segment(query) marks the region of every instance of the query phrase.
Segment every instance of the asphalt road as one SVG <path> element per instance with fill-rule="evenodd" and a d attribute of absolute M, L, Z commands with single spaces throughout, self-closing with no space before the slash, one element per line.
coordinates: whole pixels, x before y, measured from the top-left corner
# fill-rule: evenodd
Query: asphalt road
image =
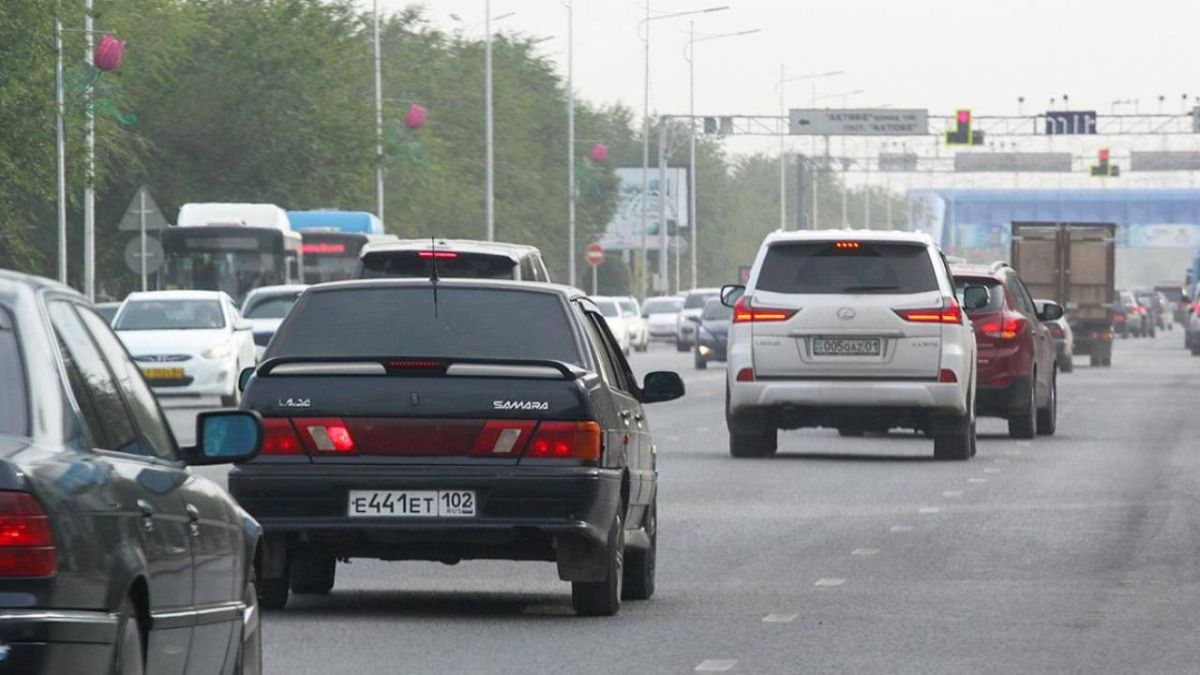
<path fill-rule="evenodd" d="M 660 456 L 660 541 L 657 595 L 649 602 L 627 603 L 615 618 L 583 619 L 572 616 L 568 584 L 558 581 L 552 563 L 466 562 L 456 565 L 359 561 L 339 566 L 337 586 L 329 597 L 294 599 L 286 610 L 266 614 L 266 671 L 273 674 L 514 673 L 1200 673 L 1200 411 L 1197 402 L 1200 362 L 1183 351 L 1177 330 L 1152 340 L 1121 340 L 1111 369 L 1080 368 L 1062 378 L 1059 435 L 1030 442 L 1010 441 L 1000 420 L 982 421 L 978 458 L 966 463 L 933 463 L 931 441 L 905 433 L 845 440 L 832 431 L 784 432 L 775 459 L 734 461 L 729 457 L 723 418 L 723 368 L 694 372 L 689 357 L 660 346 L 632 359 L 637 370 L 677 369 L 687 381 L 688 397 L 649 409 Z M 171 411 L 182 437 L 190 436 L 190 409 Z"/>

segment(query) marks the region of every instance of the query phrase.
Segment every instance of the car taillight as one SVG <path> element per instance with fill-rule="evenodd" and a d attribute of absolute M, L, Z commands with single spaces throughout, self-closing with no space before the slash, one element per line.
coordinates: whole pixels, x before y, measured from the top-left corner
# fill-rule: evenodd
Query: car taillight
<path fill-rule="evenodd" d="M 516 457 L 520 455 L 531 438 L 536 421 L 522 420 L 491 420 L 486 423 L 473 444 L 470 453 L 472 457 Z"/>
<path fill-rule="evenodd" d="M 1016 339 L 1024 329 L 1025 325 L 1025 320 L 1020 317 L 1009 316 L 1003 318 L 985 322 L 979 326 L 979 331 L 983 336 L 995 339 L 1008 340 Z"/>
<path fill-rule="evenodd" d="M 329 453 L 344 454 L 356 452 L 355 442 L 345 422 L 339 418 L 297 418 L 292 421 L 300 433 L 301 441 L 306 449 L 311 453 Z"/>
<path fill-rule="evenodd" d="M 751 382 L 755 381 L 755 376 L 752 368 L 744 368 L 738 371 L 736 378 L 737 382 Z"/>
<path fill-rule="evenodd" d="M 957 383 L 958 379 L 956 374 L 953 370 L 947 369 L 941 369 L 939 373 L 939 377 L 938 379 L 939 383 Z"/>
<path fill-rule="evenodd" d="M 56 573 L 57 554 L 49 519 L 39 502 L 28 492 L 0 492 L 0 577 L 50 577 Z"/>
<path fill-rule="evenodd" d="M 1192 304 L 1191 309 L 1192 313 L 1196 313 L 1200 314 L 1200 301 L 1195 302 L 1197 303 Z"/>
<path fill-rule="evenodd" d="M 1114 323 L 1124 323 L 1128 320 L 1124 313 L 1115 313 L 1114 316 Z"/>
<path fill-rule="evenodd" d="M 525 459 L 570 459 L 590 461 L 599 460 L 601 455 L 601 428 L 595 421 L 579 422 L 565 422 L 545 421 L 540 423 L 524 453 Z"/>
<path fill-rule="evenodd" d="M 1056 324 L 1049 324 L 1049 330 L 1053 337 L 1057 339 L 1065 339 L 1065 332 L 1061 326 Z"/>
<path fill-rule="evenodd" d="M 260 455 L 301 455 L 305 454 L 298 436 L 290 421 L 284 418 L 263 418 L 263 440 Z"/>
<path fill-rule="evenodd" d="M 789 309 L 775 309 L 751 307 L 748 296 L 742 296 L 735 304 L 733 315 L 733 323 L 774 322 L 786 321 L 796 314 L 797 310 Z"/>
<path fill-rule="evenodd" d="M 900 317 L 907 321 L 917 323 L 930 323 L 961 324 L 963 320 L 962 311 L 957 302 L 951 299 L 948 306 L 939 308 L 894 310 Z"/>

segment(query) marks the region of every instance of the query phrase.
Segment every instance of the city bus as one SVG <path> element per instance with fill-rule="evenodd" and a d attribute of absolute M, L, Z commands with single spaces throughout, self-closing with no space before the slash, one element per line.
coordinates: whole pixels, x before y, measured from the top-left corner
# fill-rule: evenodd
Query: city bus
<path fill-rule="evenodd" d="M 373 214 L 365 212 L 327 210 L 291 211 L 287 213 L 292 229 L 302 235 L 304 256 L 303 275 L 304 283 L 311 284 L 355 278 L 359 255 L 366 244 L 397 240 L 395 236 L 385 234 L 380 220 Z"/>
<path fill-rule="evenodd" d="M 267 204 L 208 203 L 184 205 L 180 210 L 177 226 L 163 231 L 164 266 L 159 287 L 169 290 L 217 290 L 226 292 L 240 303 L 249 291 L 264 286 L 300 283 L 303 260 L 301 235 L 291 230 L 286 213 L 278 206 Z"/>

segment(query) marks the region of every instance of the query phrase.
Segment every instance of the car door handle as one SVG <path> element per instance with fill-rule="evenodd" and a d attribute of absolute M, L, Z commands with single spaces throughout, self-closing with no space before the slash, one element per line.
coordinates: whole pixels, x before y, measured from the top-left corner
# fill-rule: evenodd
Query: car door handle
<path fill-rule="evenodd" d="M 153 530 L 155 526 L 153 518 L 155 510 L 152 504 L 148 501 L 143 499 L 138 499 L 137 505 L 141 515 L 143 529 L 148 532 Z"/>
<path fill-rule="evenodd" d="M 188 516 L 190 533 L 194 537 L 200 536 L 200 513 L 198 508 L 191 504 L 187 504 L 185 509 Z"/>

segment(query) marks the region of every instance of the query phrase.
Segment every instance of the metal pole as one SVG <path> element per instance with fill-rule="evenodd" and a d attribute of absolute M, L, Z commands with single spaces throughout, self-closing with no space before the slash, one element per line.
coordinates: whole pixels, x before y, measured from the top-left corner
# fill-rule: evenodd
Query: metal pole
<path fill-rule="evenodd" d="M 95 122 L 93 98 L 93 87 L 89 84 L 86 90 L 85 115 L 86 125 L 86 173 L 84 197 L 84 294 L 90 302 L 95 300 L 95 192 L 94 188 L 95 172 Z M 85 60 L 90 75 L 94 69 L 93 0 L 85 0 Z"/>
<path fill-rule="evenodd" d="M 779 198 L 780 202 L 779 225 L 779 230 L 786 230 L 786 168 L 785 145 L 786 122 L 781 119 L 786 115 L 784 90 L 785 82 L 785 66 L 781 63 L 780 68 L 779 93 L 780 122 L 779 133 Z"/>
<path fill-rule="evenodd" d="M 845 154 L 845 145 L 843 141 L 842 148 L 843 157 L 841 158 L 842 168 L 841 188 L 842 205 L 842 229 L 849 229 L 848 214 L 848 191 L 847 187 L 848 171 L 848 163 Z"/>
<path fill-rule="evenodd" d="M 566 5 L 568 14 L 567 39 L 567 85 L 568 131 L 567 153 L 568 171 L 568 256 L 569 260 L 568 271 L 571 286 L 578 284 L 576 262 L 578 255 L 576 248 L 576 201 L 575 178 L 575 121 L 573 79 L 573 0 L 567 0 Z"/>
<path fill-rule="evenodd" d="M 487 33 L 485 43 L 485 78 L 486 116 L 485 128 L 486 144 L 486 241 L 495 241 L 494 202 L 494 146 L 493 71 L 492 48 L 493 37 L 491 27 L 490 0 L 485 0 L 485 29 Z"/>
<path fill-rule="evenodd" d="M 669 257 L 667 217 L 667 138 L 668 132 L 667 128 L 668 116 L 660 116 L 659 124 L 658 158 L 659 178 L 658 197 L 659 213 L 658 226 L 659 230 L 660 248 L 658 259 L 659 266 L 660 288 L 665 291 L 669 291 Z"/>
<path fill-rule="evenodd" d="M 689 45 L 688 50 L 689 72 L 689 210 L 688 214 L 690 229 L 690 283 L 692 288 L 697 288 L 697 253 L 698 237 L 696 158 L 695 103 L 695 91 L 694 50 L 695 37 L 694 32 L 694 21 L 691 20 L 689 30 Z"/>
<path fill-rule="evenodd" d="M 650 62 L 651 0 L 646 0 L 644 24 L 645 28 L 644 55 L 643 127 L 641 211 L 641 244 L 638 264 L 639 272 L 638 276 L 639 298 L 644 301 L 647 296 L 648 284 L 648 217 L 649 181 L 648 177 L 649 167 L 649 139 L 650 127 L 649 112 Z"/>
<path fill-rule="evenodd" d="M 55 76 L 56 118 L 57 205 L 58 229 L 58 280 L 65 285 L 68 279 L 67 252 L 67 232 L 66 221 L 67 215 L 66 190 L 65 143 L 64 114 L 63 55 L 61 9 L 61 0 L 59 0 L 56 8 L 55 25 L 55 36 L 57 55 Z"/>
<path fill-rule="evenodd" d="M 598 295 L 598 265 L 591 265 L 592 287 L 592 295 Z"/>
<path fill-rule="evenodd" d="M 864 198 L 864 229 L 871 229 L 870 217 L 871 215 L 871 199 L 870 168 L 871 170 L 870 159 L 864 151 L 865 174 L 863 190 Z"/>
<path fill-rule="evenodd" d="M 382 222 L 385 217 L 384 156 L 383 141 L 383 100 L 381 58 L 380 18 L 378 0 L 374 0 L 373 9 L 374 26 L 373 31 L 374 53 L 374 87 L 375 99 L 374 103 L 376 142 L 376 167 L 375 171 L 377 215 Z"/>
<path fill-rule="evenodd" d="M 820 166 L 816 159 L 817 153 L 817 137 L 813 135 L 812 170 L 811 180 L 812 184 L 811 197 L 811 216 L 810 229 L 819 229 L 818 219 L 819 187 L 819 172 Z M 811 80 L 811 97 L 810 108 L 816 109 L 817 97 L 816 79 Z M 826 136 L 826 144 L 829 140 Z"/>
<path fill-rule="evenodd" d="M 146 233 L 146 189 L 139 189 L 139 220 L 140 242 L 140 258 L 141 280 L 142 292 L 148 291 L 147 268 Z"/>

